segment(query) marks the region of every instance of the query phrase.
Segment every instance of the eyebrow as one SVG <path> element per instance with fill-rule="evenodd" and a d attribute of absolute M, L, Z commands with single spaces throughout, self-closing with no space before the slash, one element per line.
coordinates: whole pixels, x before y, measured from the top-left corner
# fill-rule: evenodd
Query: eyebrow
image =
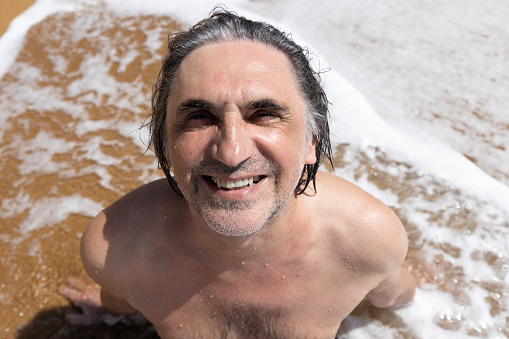
<path fill-rule="evenodd" d="M 214 109 L 215 107 L 213 103 L 209 101 L 200 99 L 190 99 L 183 102 L 178 106 L 177 111 L 178 112 L 184 112 L 188 110 L 195 109 L 203 109 L 207 110 Z"/>
<path fill-rule="evenodd" d="M 289 110 L 287 106 L 278 104 L 275 100 L 271 99 L 259 99 L 261 100 L 257 100 L 249 102 L 246 106 L 247 109 L 257 109 L 268 108 L 279 111 L 287 111 Z"/>
<path fill-rule="evenodd" d="M 208 110 L 215 110 L 219 108 L 211 102 L 207 100 L 193 98 L 185 101 L 180 104 L 177 109 L 177 112 L 185 112 L 189 110 L 199 109 Z M 249 110 L 260 109 L 271 109 L 279 111 L 287 111 L 290 109 L 285 105 L 278 104 L 274 99 L 263 98 L 263 99 L 255 100 L 248 102 L 245 108 Z"/>

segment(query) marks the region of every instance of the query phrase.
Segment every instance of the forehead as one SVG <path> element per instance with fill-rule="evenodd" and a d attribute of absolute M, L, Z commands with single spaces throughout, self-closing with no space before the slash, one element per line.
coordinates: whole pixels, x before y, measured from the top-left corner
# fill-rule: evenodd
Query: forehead
<path fill-rule="evenodd" d="M 239 40 L 239 41 L 215 43 L 202 46 L 190 53 L 183 61 L 178 71 L 170 98 L 185 100 L 187 96 L 205 96 L 210 100 L 233 100 L 255 96 L 280 96 L 283 100 L 290 99 L 296 100 L 301 98 L 290 61 L 286 55 L 277 49 L 253 41 Z"/>

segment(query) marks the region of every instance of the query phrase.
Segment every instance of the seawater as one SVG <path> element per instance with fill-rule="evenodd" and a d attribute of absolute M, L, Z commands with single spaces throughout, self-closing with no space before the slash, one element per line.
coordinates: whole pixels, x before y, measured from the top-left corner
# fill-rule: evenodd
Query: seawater
<path fill-rule="evenodd" d="M 335 153 L 335 173 L 359 185 L 391 207 L 403 221 L 410 239 L 409 260 L 428 263 L 437 272 L 435 281 L 418 289 L 413 306 L 392 311 L 376 309 L 363 302 L 343 323 L 338 338 L 508 338 L 509 246 L 509 158 L 508 81 L 508 36 L 505 20 L 509 15 L 508 7 L 479 1 L 398 1 L 387 4 L 371 1 L 308 2 L 310 1 L 224 1 L 230 8 L 256 19 L 265 19 L 293 35 L 298 42 L 309 46 L 325 83 L 331 105 L 332 137 Z M 146 154 L 146 131 L 140 128 L 149 110 L 151 84 L 157 73 L 167 33 L 176 27 L 185 27 L 206 16 L 216 3 L 211 1 L 162 2 L 154 1 L 62 1 L 40 0 L 14 22 L 0 41 L 0 110 L 1 188 L 0 225 L 1 276 L 0 299 L 5 306 L 0 312 L 2 334 L 12 334 L 41 310 L 65 304 L 54 290 L 69 275 L 80 275 L 78 247 L 81 232 L 89 218 L 126 192 L 161 175 L 150 152 Z"/>

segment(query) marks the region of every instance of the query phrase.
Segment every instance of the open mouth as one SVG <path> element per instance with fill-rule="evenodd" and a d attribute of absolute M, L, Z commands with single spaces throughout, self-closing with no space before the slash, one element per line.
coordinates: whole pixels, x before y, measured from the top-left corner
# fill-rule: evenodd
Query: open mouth
<path fill-rule="evenodd" d="M 227 180 L 219 178 L 214 177 L 210 177 L 211 181 L 219 188 L 221 188 L 229 190 L 236 190 L 241 189 L 252 186 L 259 182 L 261 180 L 259 176 L 252 176 L 254 177 L 242 178 L 244 179 L 231 180 Z"/>

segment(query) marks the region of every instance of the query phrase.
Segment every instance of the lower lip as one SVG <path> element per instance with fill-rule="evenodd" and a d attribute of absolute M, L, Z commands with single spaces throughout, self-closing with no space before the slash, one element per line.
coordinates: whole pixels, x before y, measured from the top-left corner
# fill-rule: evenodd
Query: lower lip
<path fill-rule="evenodd" d="M 266 181 L 266 177 L 263 178 L 255 184 L 241 189 L 227 189 L 216 187 L 218 186 L 209 179 L 203 179 L 217 196 L 227 199 L 236 200 L 244 198 L 248 195 L 252 194 L 259 189 L 261 185 Z"/>

